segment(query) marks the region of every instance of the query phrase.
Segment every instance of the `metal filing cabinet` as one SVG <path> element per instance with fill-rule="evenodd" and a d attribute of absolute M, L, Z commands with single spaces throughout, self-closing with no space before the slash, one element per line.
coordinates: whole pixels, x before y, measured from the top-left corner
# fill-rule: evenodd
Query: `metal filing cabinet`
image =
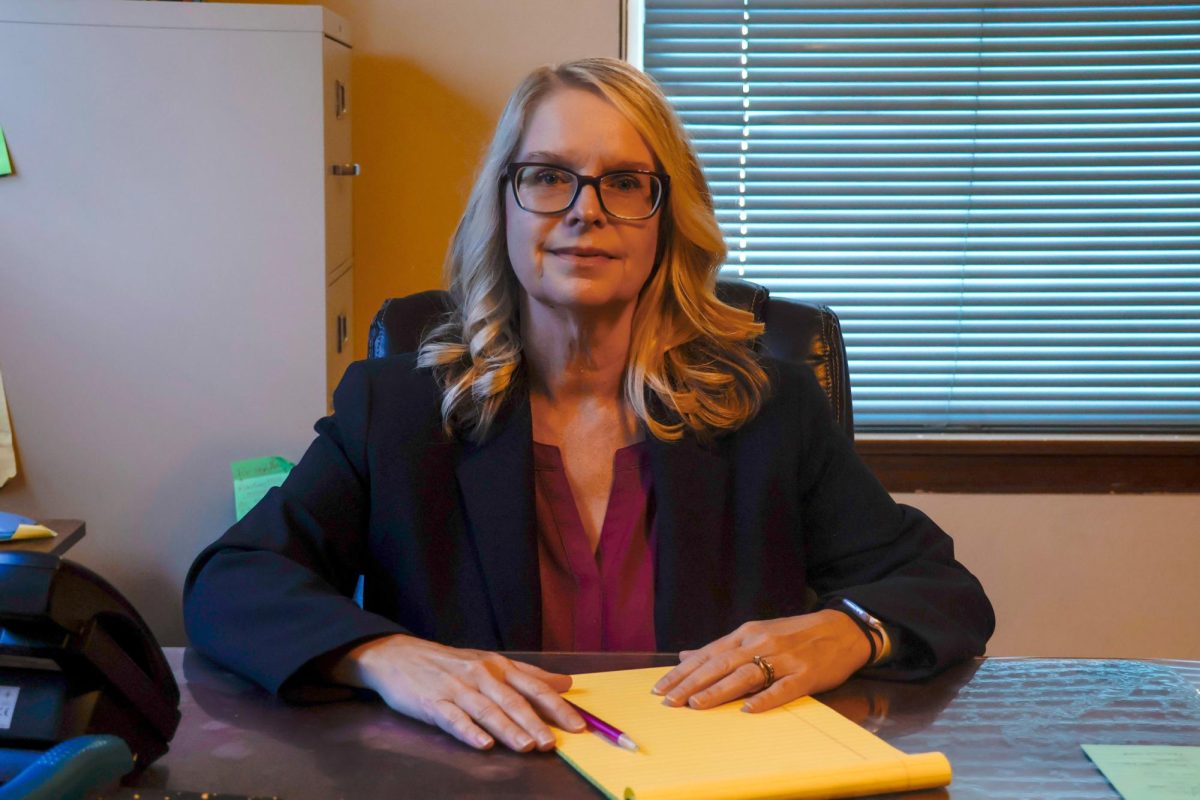
<path fill-rule="evenodd" d="M 181 644 L 178 590 L 191 559 L 233 521 L 229 461 L 263 455 L 300 457 L 351 354 L 353 261 L 351 196 L 357 170 L 351 151 L 350 35 L 344 21 L 319 6 L 130 2 L 126 0 L 0 0 L 0 121 L 16 172 L 0 179 L 0 361 L 20 457 L 21 475 L 0 490 L 0 507 L 36 516 L 85 518 L 89 534 L 71 555 L 101 571 L 129 595 L 167 644 Z"/>

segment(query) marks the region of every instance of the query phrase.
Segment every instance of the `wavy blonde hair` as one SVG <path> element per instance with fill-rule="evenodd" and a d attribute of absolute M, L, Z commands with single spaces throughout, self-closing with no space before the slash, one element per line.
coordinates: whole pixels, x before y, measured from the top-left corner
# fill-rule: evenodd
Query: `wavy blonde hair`
<path fill-rule="evenodd" d="M 662 170 L 672 177 L 666 204 L 661 211 L 656 264 L 639 297 L 632 325 L 631 346 L 624 378 L 624 398 L 652 435 L 663 440 L 677 440 L 688 430 L 703 439 L 740 426 L 757 414 L 769 385 L 749 343 L 763 331 L 751 313 L 723 304 L 715 295 L 716 276 L 726 251 L 705 178 L 684 129 L 655 81 L 619 59 L 596 58 L 537 68 L 514 90 L 499 120 L 444 262 L 454 309 L 423 338 L 417 364 L 431 368 L 442 391 L 441 411 L 447 433 L 478 441 L 484 438 L 508 397 L 525 385 L 519 321 L 519 286 L 507 254 L 504 213 L 505 167 L 516 155 L 528 122 L 540 101 L 558 88 L 579 88 L 594 92 L 611 103 L 643 135 Z"/>

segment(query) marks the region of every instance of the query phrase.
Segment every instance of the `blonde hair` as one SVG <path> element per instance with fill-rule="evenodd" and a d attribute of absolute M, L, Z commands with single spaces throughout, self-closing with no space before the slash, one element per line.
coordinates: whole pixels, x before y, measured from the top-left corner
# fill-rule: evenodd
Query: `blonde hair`
<path fill-rule="evenodd" d="M 556 88 L 583 88 L 606 98 L 642 135 L 672 183 L 661 216 L 655 268 L 639 296 L 633 320 L 631 345 L 624 381 L 625 400 L 655 438 L 677 441 L 687 429 L 703 439 L 740 426 L 757 414 L 768 386 L 767 377 L 748 344 L 763 331 L 751 313 L 723 304 L 715 295 L 716 276 L 726 251 L 705 178 L 684 129 L 654 80 L 618 59 L 594 58 L 536 69 L 514 91 L 502 113 L 448 251 L 445 266 L 454 307 L 446 319 L 425 335 L 417 364 L 431 368 L 442 391 L 441 411 L 447 433 L 481 441 L 508 397 L 524 383 L 522 351 L 518 320 L 519 286 L 508 258 L 505 233 L 503 171 L 514 157 L 536 105 Z"/>

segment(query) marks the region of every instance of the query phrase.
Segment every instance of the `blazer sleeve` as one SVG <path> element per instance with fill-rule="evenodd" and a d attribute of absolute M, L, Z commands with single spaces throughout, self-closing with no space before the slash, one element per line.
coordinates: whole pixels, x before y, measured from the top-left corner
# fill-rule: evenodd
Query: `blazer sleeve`
<path fill-rule="evenodd" d="M 799 466 L 810 585 L 827 606 L 846 596 L 899 632 L 891 662 L 870 672 L 873 676 L 909 679 L 929 676 L 962 659 L 982 655 L 995 626 L 994 611 L 979 581 L 954 557 L 953 540 L 920 510 L 896 503 L 854 451 L 852 444 L 835 423 L 822 390 L 808 370 L 800 370 L 799 414 L 804 453 Z"/>
<path fill-rule="evenodd" d="M 274 488 L 246 515 L 197 557 L 186 578 L 183 606 L 185 626 L 192 645 L 201 652 L 274 692 L 290 695 L 288 681 L 314 658 L 364 639 L 405 631 L 397 623 L 359 608 L 352 596 L 365 559 L 369 506 L 368 425 L 371 409 L 371 362 L 352 363 L 334 394 L 334 413 L 315 424 L 317 437 L 280 487 Z"/>

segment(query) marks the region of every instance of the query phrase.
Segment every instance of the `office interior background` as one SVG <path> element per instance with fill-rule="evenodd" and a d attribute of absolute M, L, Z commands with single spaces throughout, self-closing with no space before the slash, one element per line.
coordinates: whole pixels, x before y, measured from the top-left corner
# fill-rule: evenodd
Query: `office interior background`
<path fill-rule="evenodd" d="M 353 326 L 349 336 L 355 357 L 365 357 L 367 325 L 383 300 L 442 285 L 441 262 L 480 155 L 509 91 L 534 65 L 588 56 L 623 55 L 623 37 L 636 14 L 621 0 L 453 0 L 324 0 L 322 4 L 349 22 L 353 43 L 351 62 L 353 160 L 364 168 L 354 183 L 353 251 L 354 255 Z M 1165 493 L 996 493 L 980 491 L 896 493 L 897 500 L 919 506 L 954 537 L 960 559 L 980 577 L 996 608 L 998 628 L 988 650 L 991 655 L 1200 658 L 1200 639 L 1192 635 L 1192 610 L 1200 606 L 1200 583 L 1194 576 L 1200 553 L 1200 491 Z M 111 579 L 147 617 L 165 646 L 185 643 L 179 619 L 179 593 L 187 567 L 200 549 L 223 531 L 214 519 L 232 520 L 232 500 L 198 524 L 184 516 L 163 513 L 164 504 L 119 510 L 139 517 L 136 525 L 119 524 L 121 515 L 97 516 L 92 510 L 109 500 L 79 495 L 61 507 L 48 507 L 53 488 L 19 483 L 0 489 L 0 508 L 18 498 L 25 513 L 86 519 L 90 533 L 71 555 Z M 310 438 L 313 419 L 295 435 L 287 451 L 220 454 L 224 460 L 276 453 L 296 461 Z M 22 301 L 8 292 L 10 265 L 0 265 L 0 312 Z M 39 443 L 21 440 L 23 407 L 12 404 L 13 426 L 21 446 L 32 451 Z M 321 358 L 297 341 L 295 359 Z M 0 370 L 14 345 L 0 341 Z M 81 454 L 103 469 L 102 454 Z M 124 288 L 135 306 L 138 286 Z M 8 385 L 10 396 L 28 396 Z M 10 243 L 0 242 L 0 260 Z M 0 214 L 5 195 L 0 183 Z"/>

